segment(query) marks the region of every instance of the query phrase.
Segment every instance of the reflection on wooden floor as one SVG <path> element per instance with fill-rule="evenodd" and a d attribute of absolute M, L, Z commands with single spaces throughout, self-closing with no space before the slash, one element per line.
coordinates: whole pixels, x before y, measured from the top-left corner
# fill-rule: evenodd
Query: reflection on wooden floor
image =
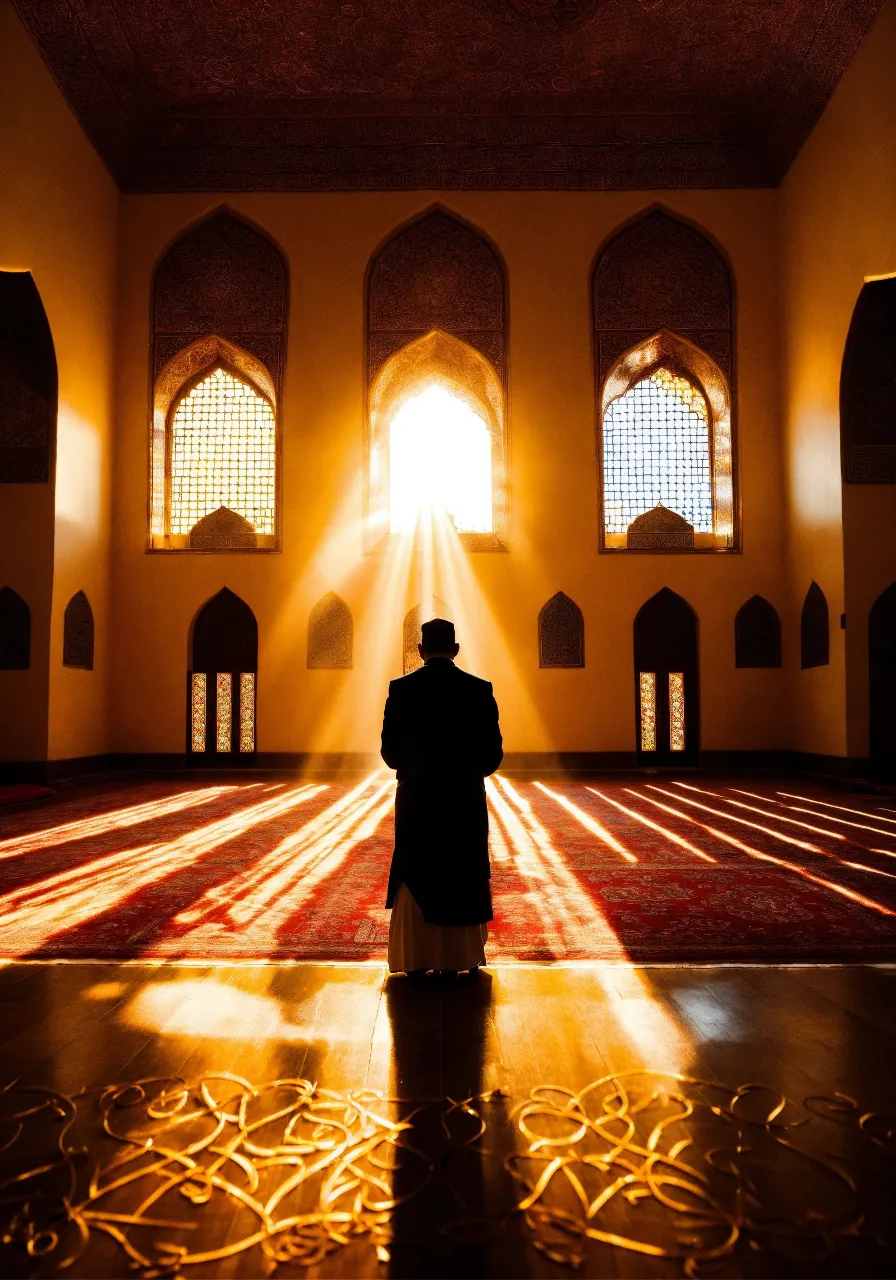
<path fill-rule="evenodd" d="M 476 981 L 416 986 L 386 976 L 379 965 L 11 964 L 1 970 L 3 1090 L 0 1100 L 2 1274 L 97 1276 L 323 1276 L 673 1276 L 888 1275 L 895 1262 L 893 1068 L 896 1039 L 896 968 L 499 966 Z"/>

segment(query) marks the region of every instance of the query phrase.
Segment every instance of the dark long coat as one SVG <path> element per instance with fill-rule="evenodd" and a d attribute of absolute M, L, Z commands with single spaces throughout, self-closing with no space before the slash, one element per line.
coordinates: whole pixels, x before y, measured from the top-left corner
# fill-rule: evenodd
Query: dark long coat
<path fill-rule="evenodd" d="M 382 737 L 382 756 L 386 764 L 397 771 L 395 839 L 386 906 L 392 908 L 400 884 L 406 884 L 428 923 L 443 925 L 472 925 L 492 920 L 488 847 L 488 817 L 483 779 L 498 768 L 504 755 L 496 705 L 491 684 L 459 669 L 447 658 L 430 658 L 423 668 L 391 682 L 385 710 Z"/>

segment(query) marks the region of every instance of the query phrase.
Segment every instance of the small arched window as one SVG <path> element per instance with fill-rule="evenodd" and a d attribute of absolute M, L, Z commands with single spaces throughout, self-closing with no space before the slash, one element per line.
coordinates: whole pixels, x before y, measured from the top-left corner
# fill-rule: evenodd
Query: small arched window
<path fill-rule="evenodd" d="M 11 588 L 7 586 L 0 590 L 0 670 L 24 670 L 30 667 L 30 644 L 31 622 L 30 610 L 25 600 Z"/>
<path fill-rule="evenodd" d="M 308 669 L 351 669 L 353 657 L 353 620 L 349 607 L 337 594 L 330 592 L 315 605 L 309 618 L 307 663 Z"/>
<path fill-rule="evenodd" d="M 577 604 L 562 592 L 557 592 L 541 609 L 538 620 L 539 642 L 539 667 L 544 668 L 581 668 L 585 666 L 584 649 L 584 623 L 581 611 Z"/>
<path fill-rule="evenodd" d="M 740 668 L 780 668 L 782 664 L 782 648 L 780 619 L 776 610 L 772 604 L 759 595 L 753 595 L 739 610 L 735 619 L 735 667 Z"/>
<path fill-rule="evenodd" d="M 286 265 L 276 246 L 259 230 L 223 209 L 181 236 L 167 251 L 156 270 L 153 295 L 153 396 L 150 539 L 152 549 L 195 551 L 274 550 L 278 544 L 278 415 L 285 347 L 287 283 Z"/>
<path fill-rule="evenodd" d="M 733 315 L 730 276 L 719 250 L 697 229 L 656 209 L 616 234 L 600 253 L 594 270 L 593 292 L 602 514 L 600 547 L 605 550 L 670 551 L 728 551 L 738 549 L 732 439 Z"/>
<path fill-rule="evenodd" d="M 828 665 L 830 660 L 829 613 L 826 597 L 817 583 L 813 581 L 808 589 L 804 602 L 801 615 L 801 668 L 806 669 Z"/>
<path fill-rule="evenodd" d="M 233 592 L 225 587 L 202 607 L 192 624 L 190 642 L 190 670 L 188 674 L 188 712 L 187 741 L 190 760 L 195 764 L 225 755 L 233 762 L 246 762 L 256 750 L 256 688 L 258 661 L 258 626 L 252 609 Z"/>
<path fill-rule="evenodd" d="M 64 618 L 63 649 L 63 665 L 68 667 L 92 670 L 94 665 L 94 619 L 92 609 L 84 592 L 79 590 L 71 599 L 66 607 Z"/>

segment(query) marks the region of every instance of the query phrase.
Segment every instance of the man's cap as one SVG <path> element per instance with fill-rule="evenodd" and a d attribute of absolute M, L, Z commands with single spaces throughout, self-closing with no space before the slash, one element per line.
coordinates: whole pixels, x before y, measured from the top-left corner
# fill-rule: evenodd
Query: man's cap
<path fill-rule="evenodd" d="M 449 651 L 456 644 L 454 624 L 450 621 L 442 618 L 436 618 L 423 623 L 421 628 L 422 644 L 425 649 L 433 653 Z"/>

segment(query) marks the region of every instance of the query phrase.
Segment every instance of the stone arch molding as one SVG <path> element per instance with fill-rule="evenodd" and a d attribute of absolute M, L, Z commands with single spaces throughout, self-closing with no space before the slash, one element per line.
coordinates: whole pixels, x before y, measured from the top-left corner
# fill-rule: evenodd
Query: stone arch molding
<path fill-rule="evenodd" d="M 704 350 L 680 335 L 669 330 L 659 330 L 624 351 L 610 367 L 599 388 L 598 455 L 601 511 L 603 507 L 603 423 L 609 405 L 661 367 L 686 378 L 702 393 L 707 405 L 709 418 L 713 513 L 713 533 L 693 534 L 693 542 L 681 538 L 675 546 L 660 537 L 654 544 L 649 539 L 641 538 L 627 542 L 626 535 L 606 534 L 602 515 L 600 519 L 601 550 L 688 551 L 729 551 L 737 549 L 738 532 L 734 488 L 734 456 L 732 430 L 732 402 L 729 381 L 719 364 Z"/>
<path fill-rule="evenodd" d="M 422 385 L 439 385 L 468 404 L 486 423 L 491 437 L 493 512 L 493 534 L 459 533 L 462 544 L 471 550 L 505 550 L 507 543 L 507 456 L 504 388 L 497 371 L 481 352 L 455 336 L 440 330 L 433 330 L 398 350 L 385 362 L 371 384 L 369 399 L 368 431 L 366 548 L 373 551 L 389 533 L 389 429 L 392 420 L 407 399 L 419 391 Z"/>

